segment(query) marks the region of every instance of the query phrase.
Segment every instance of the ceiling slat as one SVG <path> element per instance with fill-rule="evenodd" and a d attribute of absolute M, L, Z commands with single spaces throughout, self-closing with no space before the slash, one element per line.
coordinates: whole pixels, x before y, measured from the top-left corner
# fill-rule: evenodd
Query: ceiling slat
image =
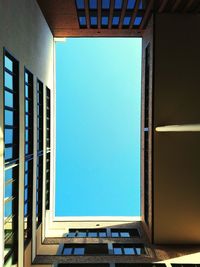
<path fill-rule="evenodd" d="M 188 11 L 194 2 L 196 0 L 188 0 L 188 1 L 183 10 L 184 12 Z"/>
<path fill-rule="evenodd" d="M 162 13 L 164 10 L 168 2 L 168 0 L 162 0 L 162 2 L 158 10 L 159 13 Z"/>
<path fill-rule="evenodd" d="M 154 2 L 154 0 L 149 0 L 149 3 L 146 9 L 141 23 L 139 27 L 140 30 L 144 29 L 145 26 L 150 15 Z"/>
<path fill-rule="evenodd" d="M 111 29 L 112 27 L 113 12 L 114 10 L 114 0 L 111 0 L 110 5 L 109 21 L 109 23 L 108 28 Z"/>
<path fill-rule="evenodd" d="M 127 0 L 124 0 L 123 3 L 123 5 L 121 13 L 119 25 L 119 29 L 123 28 L 122 27 L 125 14 L 127 6 Z"/>
<path fill-rule="evenodd" d="M 98 0 L 98 29 L 102 28 L 101 27 L 101 0 Z"/>
<path fill-rule="evenodd" d="M 136 0 L 135 6 L 133 12 L 130 23 L 129 28 L 130 30 L 133 26 L 133 24 L 137 15 L 140 2 L 140 0 Z"/>
<path fill-rule="evenodd" d="M 174 5 L 172 7 L 171 11 L 174 12 L 175 12 L 181 2 L 181 0 L 175 0 Z"/>
<path fill-rule="evenodd" d="M 87 26 L 87 28 L 90 28 L 90 23 L 89 8 L 89 0 L 84 0 L 85 7 L 85 11 Z"/>

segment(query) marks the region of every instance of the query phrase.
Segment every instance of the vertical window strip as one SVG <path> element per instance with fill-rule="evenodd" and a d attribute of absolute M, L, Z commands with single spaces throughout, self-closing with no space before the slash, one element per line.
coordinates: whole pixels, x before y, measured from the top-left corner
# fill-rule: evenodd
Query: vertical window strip
<path fill-rule="evenodd" d="M 4 262 L 11 260 L 13 264 L 17 262 L 17 254 L 18 216 L 18 197 L 19 165 L 19 63 L 6 51 L 4 51 L 4 142 L 5 146 L 4 155 L 5 162 L 4 185 Z"/>
<path fill-rule="evenodd" d="M 46 88 L 46 209 L 49 209 L 50 207 L 50 163 L 51 155 L 50 138 L 50 130 L 51 126 L 50 117 L 51 114 L 50 113 L 51 105 L 50 107 L 51 97 L 50 91 L 51 92 L 49 88 Z"/>
<path fill-rule="evenodd" d="M 33 94 L 33 75 L 27 70 L 25 70 L 25 76 L 24 74 L 25 83 L 24 81 L 25 91 L 24 93 L 25 97 L 25 119 L 24 117 L 25 123 L 25 163 L 24 186 L 24 238 L 25 246 L 31 240 L 32 234 L 32 200 L 33 178 L 33 136 L 34 124 L 33 117 L 34 113 Z"/>
<path fill-rule="evenodd" d="M 37 83 L 37 171 L 36 190 L 36 213 L 37 227 L 41 224 L 42 220 L 42 202 L 43 174 L 43 148 L 44 150 L 43 143 L 43 126 L 44 122 L 43 113 L 43 83 L 38 80 Z"/>
<path fill-rule="evenodd" d="M 144 217 L 145 221 L 149 226 L 149 148 L 148 150 L 149 144 L 149 86 L 150 66 L 150 44 L 146 47 L 145 54 L 145 92 L 144 115 Z"/>

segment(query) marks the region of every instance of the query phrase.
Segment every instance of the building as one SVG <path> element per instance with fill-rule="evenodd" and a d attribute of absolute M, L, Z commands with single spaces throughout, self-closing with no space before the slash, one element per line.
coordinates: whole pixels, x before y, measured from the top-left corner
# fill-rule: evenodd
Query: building
<path fill-rule="evenodd" d="M 189 263 L 199 267 L 200 261 L 200 208 L 199 193 L 200 183 L 199 160 L 200 138 L 200 110 L 199 106 L 200 92 L 199 88 L 200 80 L 199 70 L 200 54 L 200 0 L 165 0 L 121 1 L 98 1 L 97 6 L 94 1 L 53 0 L 0 0 L 0 182 L 0 266 L 17 266 L 21 267 L 38 266 L 95 266 L 104 267 L 143 266 L 148 263 L 152 266 L 182 266 Z M 54 218 L 55 140 L 54 136 L 55 126 L 54 114 L 55 110 L 55 74 L 54 63 L 55 59 L 54 42 L 59 38 L 72 36 L 103 36 L 142 37 L 143 42 L 142 97 L 142 164 L 141 168 L 142 216 L 133 220 L 126 218 L 99 220 L 92 218 L 86 222 L 83 218 L 72 222 Z"/>

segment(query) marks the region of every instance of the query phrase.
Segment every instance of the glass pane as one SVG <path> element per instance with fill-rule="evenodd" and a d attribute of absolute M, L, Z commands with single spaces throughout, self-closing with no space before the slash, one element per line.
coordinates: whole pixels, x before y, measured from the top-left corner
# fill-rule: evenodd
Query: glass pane
<path fill-rule="evenodd" d="M 5 58 L 5 67 L 11 71 L 12 73 L 13 69 L 13 64 L 12 60 L 10 60 L 6 55 Z"/>
<path fill-rule="evenodd" d="M 120 236 L 126 238 L 130 237 L 130 236 L 129 232 L 122 232 L 121 231 Z"/>
<path fill-rule="evenodd" d="M 113 251 L 115 255 L 122 255 L 122 249 L 120 248 L 113 248 Z"/>
<path fill-rule="evenodd" d="M 25 141 L 28 141 L 29 135 L 28 134 L 29 130 L 26 130 L 25 133 Z"/>
<path fill-rule="evenodd" d="M 91 9 L 96 9 L 97 7 L 97 0 L 90 0 L 89 3 L 90 10 Z"/>
<path fill-rule="evenodd" d="M 135 5 L 135 0 L 128 0 L 127 9 L 133 9 Z"/>
<path fill-rule="evenodd" d="M 97 233 L 95 232 L 89 232 L 88 235 L 88 237 L 97 237 Z"/>
<path fill-rule="evenodd" d="M 13 107 L 13 94 L 9 92 L 5 91 L 5 104 L 6 106 Z"/>
<path fill-rule="evenodd" d="M 29 171 L 28 170 L 29 165 L 28 167 L 28 161 L 26 161 L 25 164 L 25 171 Z"/>
<path fill-rule="evenodd" d="M 97 25 L 97 17 L 90 17 L 90 21 L 91 25 Z"/>
<path fill-rule="evenodd" d="M 28 205 L 29 204 L 25 203 L 24 210 L 24 217 L 26 217 L 28 213 Z"/>
<path fill-rule="evenodd" d="M 10 170 L 6 170 L 5 173 L 5 181 L 7 181 L 13 178 L 13 169 L 8 169 Z"/>
<path fill-rule="evenodd" d="M 25 117 L 25 126 L 28 127 L 29 117 L 27 114 Z"/>
<path fill-rule="evenodd" d="M 122 0 L 115 0 L 115 9 L 121 9 L 122 5 Z"/>
<path fill-rule="evenodd" d="M 5 129 L 5 144 L 8 144 L 13 143 L 13 130 L 11 129 Z"/>
<path fill-rule="evenodd" d="M 25 72 L 25 82 L 28 83 L 28 74 L 29 73 Z"/>
<path fill-rule="evenodd" d="M 29 94 L 29 89 L 28 85 L 25 85 L 25 96 L 28 97 L 29 96 L 28 92 Z"/>
<path fill-rule="evenodd" d="M 117 232 L 112 232 L 111 235 L 113 237 L 119 237 L 119 233 Z"/>
<path fill-rule="evenodd" d="M 28 112 L 28 110 L 29 104 L 27 99 L 25 102 L 25 111 Z"/>
<path fill-rule="evenodd" d="M 143 3 L 142 2 L 144 1 L 141 0 L 139 5 L 139 9 L 143 9 Z"/>
<path fill-rule="evenodd" d="M 108 25 L 108 17 L 102 17 L 102 25 Z"/>
<path fill-rule="evenodd" d="M 28 186 L 28 174 L 26 173 L 24 177 L 24 180 L 25 186 Z"/>
<path fill-rule="evenodd" d="M 67 237 L 72 238 L 74 238 L 76 234 L 75 232 L 71 232 L 69 233 L 68 233 Z"/>
<path fill-rule="evenodd" d="M 5 186 L 5 198 L 8 198 L 12 196 L 12 193 L 13 185 L 14 184 L 10 183 L 9 184 Z"/>
<path fill-rule="evenodd" d="M 102 0 L 102 8 L 105 9 L 109 9 L 110 4 L 110 0 Z"/>
<path fill-rule="evenodd" d="M 84 255 L 84 253 L 85 249 L 83 248 L 74 248 L 74 255 Z"/>
<path fill-rule="evenodd" d="M 125 255 L 134 255 L 135 253 L 135 252 L 134 248 L 124 248 L 124 251 Z"/>
<path fill-rule="evenodd" d="M 79 22 L 81 26 L 85 26 L 86 24 L 86 17 L 82 16 L 84 17 L 79 17 Z"/>
<path fill-rule="evenodd" d="M 131 17 L 124 17 L 123 24 L 124 26 L 128 26 L 130 23 Z"/>
<path fill-rule="evenodd" d="M 140 255 L 145 254 L 145 249 L 143 248 L 135 248 L 137 255 Z"/>
<path fill-rule="evenodd" d="M 12 201 L 8 201 L 10 202 L 6 202 L 5 205 L 4 213 L 4 217 L 7 217 L 11 215 L 12 213 L 12 203 L 13 205 Z"/>
<path fill-rule="evenodd" d="M 28 200 L 28 188 L 26 186 L 24 193 L 24 199 L 25 201 Z"/>
<path fill-rule="evenodd" d="M 5 160 L 12 159 L 13 157 L 13 148 L 11 147 L 7 148 L 5 148 Z"/>
<path fill-rule="evenodd" d="M 8 125 L 13 125 L 13 112 L 11 111 L 5 110 L 5 124 Z"/>
<path fill-rule="evenodd" d="M 136 26 L 140 25 L 141 21 L 142 21 L 142 17 L 136 17 L 134 22 L 134 26 Z"/>
<path fill-rule="evenodd" d="M 63 255 L 71 255 L 72 253 L 72 248 L 64 248 Z"/>
<path fill-rule="evenodd" d="M 29 152 L 29 147 L 27 143 L 25 146 L 25 154 L 28 154 Z"/>
<path fill-rule="evenodd" d="M 119 17 L 115 17 L 117 16 L 113 17 L 112 24 L 113 25 L 115 26 L 119 24 Z"/>
<path fill-rule="evenodd" d="M 4 80 L 5 87 L 10 88 L 8 89 L 13 89 L 13 79 L 12 75 L 8 74 L 10 73 L 5 72 L 5 82 Z"/>
<path fill-rule="evenodd" d="M 86 232 L 78 232 L 77 237 L 86 237 Z"/>
<path fill-rule="evenodd" d="M 106 237 L 106 232 L 99 232 L 99 237 L 103 237 L 101 238 Z"/>
<path fill-rule="evenodd" d="M 76 0 L 77 8 L 79 9 L 83 9 L 84 7 L 84 0 Z"/>

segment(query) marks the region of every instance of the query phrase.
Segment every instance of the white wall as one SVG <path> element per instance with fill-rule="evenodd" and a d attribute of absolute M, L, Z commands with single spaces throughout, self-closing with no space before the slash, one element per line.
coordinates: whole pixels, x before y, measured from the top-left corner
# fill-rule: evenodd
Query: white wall
<path fill-rule="evenodd" d="M 24 160 L 23 156 L 24 152 L 23 148 L 24 138 L 24 113 L 24 102 L 23 98 L 24 94 L 24 67 L 34 74 L 34 89 L 36 93 L 36 79 L 39 78 L 44 84 L 44 89 L 47 85 L 52 91 L 54 88 L 54 46 L 53 37 L 49 28 L 37 4 L 36 0 L 0 0 L 0 111 L 0 166 L 3 166 L 3 104 L 3 47 L 19 61 L 20 67 L 20 129 L 20 171 L 21 169 L 19 196 L 19 211 L 20 221 L 23 217 L 23 201 L 24 197 L 23 192 L 24 183 L 23 174 L 23 166 Z M 0 267 L 3 263 L 3 213 L 3 183 L 4 179 L 3 174 L 3 169 L 0 167 L 0 238 Z M 19 266 L 23 266 L 23 222 L 19 226 Z"/>

